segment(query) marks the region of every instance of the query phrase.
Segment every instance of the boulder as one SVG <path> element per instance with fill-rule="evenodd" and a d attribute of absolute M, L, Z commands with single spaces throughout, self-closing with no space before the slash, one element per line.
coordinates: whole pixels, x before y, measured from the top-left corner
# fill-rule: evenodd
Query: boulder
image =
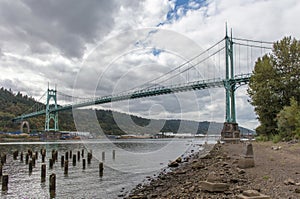
<path fill-rule="evenodd" d="M 175 161 L 173 161 L 169 163 L 168 166 L 171 167 L 178 167 L 179 165 L 179 163 Z"/>
<path fill-rule="evenodd" d="M 226 183 L 215 183 L 206 181 L 202 181 L 201 180 L 200 185 L 203 191 L 204 190 L 210 192 L 223 192 L 229 189 L 229 185 Z"/>
<path fill-rule="evenodd" d="M 242 191 L 244 192 L 236 197 L 239 199 L 271 199 L 270 196 L 264 195 L 255 190 L 245 190 L 247 191 Z"/>
<path fill-rule="evenodd" d="M 271 149 L 276 150 L 280 150 L 281 148 L 281 146 L 272 146 Z"/>
<path fill-rule="evenodd" d="M 294 180 L 290 178 L 289 178 L 283 182 L 285 183 L 283 184 L 288 185 L 295 185 L 296 184 Z"/>
<path fill-rule="evenodd" d="M 181 163 L 182 161 L 182 159 L 183 158 L 179 157 L 175 160 L 177 163 Z"/>

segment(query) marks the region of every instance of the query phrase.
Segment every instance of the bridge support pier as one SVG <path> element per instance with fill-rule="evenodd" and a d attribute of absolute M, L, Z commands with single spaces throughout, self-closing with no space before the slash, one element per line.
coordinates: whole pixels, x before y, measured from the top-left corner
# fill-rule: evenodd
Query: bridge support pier
<path fill-rule="evenodd" d="M 240 140 L 240 131 L 238 125 L 238 123 L 229 122 L 225 122 L 223 126 L 223 128 L 221 134 L 221 141 L 223 141 L 231 143 L 238 143 Z"/>

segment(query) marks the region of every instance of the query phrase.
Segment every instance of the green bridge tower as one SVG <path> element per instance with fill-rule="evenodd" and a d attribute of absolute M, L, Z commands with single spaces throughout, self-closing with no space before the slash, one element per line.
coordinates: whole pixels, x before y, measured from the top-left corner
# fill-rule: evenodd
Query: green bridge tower
<path fill-rule="evenodd" d="M 226 94 L 226 112 L 225 121 L 222 132 L 221 131 L 222 140 L 230 140 L 234 141 L 240 139 L 240 133 L 237 122 L 236 121 L 235 96 L 235 91 L 237 88 L 237 86 L 234 74 L 234 65 L 233 50 L 233 46 L 232 29 L 230 37 L 228 36 L 227 27 L 226 25 L 225 46 L 225 54 L 226 72 L 226 76 L 224 81 L 224 85 Z"/>
<path fill-rule="evenodd" d="M 50 107 L 53 106 L 54 106 L 56 110 L 57 106 L 57 94 L 56 87 L 55 85 L 55 89 L 49 89 L 49 85 L 48 87 L 47 94 L 46 108 L 45 113 L 46 111 L 45 124 L 45 131 L 58 131 L 58 113 L 57 111 L 53 112 L 50 111 Z M 53 120 L 54 123 L 52 127 L 50 127 L 51 120 Z M 50 104 L 51 99 L 53 99 L 54 103 L 55 104 Z"/>

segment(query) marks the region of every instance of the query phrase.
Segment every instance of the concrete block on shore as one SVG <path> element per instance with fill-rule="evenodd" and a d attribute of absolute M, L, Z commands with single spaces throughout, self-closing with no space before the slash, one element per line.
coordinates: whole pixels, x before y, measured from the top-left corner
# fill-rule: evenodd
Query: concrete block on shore
<path fill-rule="evenodd" d="M 201 181 L 200 184 L 201 188 L 206 191 L 211 192 L 223 192 L 227 190 L 228 190 L 229 186 L 229 184 L 223 183 L 216 183 L 205 181 Z"/>
<path fill-rule="evenodd" d="M 239 199 L 270 199 L 270 197 L 266 195 L 264 195 L 255 190 L 245 190 L 247 191 L 242 191 L 244 192 L 236 197 Z"/>
<path fill-rule="evenodd" d="M 240 158 L 238 162 L 238 167 L 242 169 L 251 168 L 255 166 L 254 159 L 253 147 L 251 143 L 247 143 L 249 144 L 246 144 L 245 151 L 242 157 L 241 156 L 241 160 Z"/>
<path fill-rule="evenodd" d="M 251 158 L 250 157 L 254 158 L 252 157 L 254 157 L 253 148 L 252 144 L 251 143 L 247 143 L 249 144 L 246 144 L 245 155 L 244 153 L 245 157 Z"/>
<path fill-rule="evenodd" d="M 242 169 L 251 168 L 255 166 L 254 159 L 253 157 L 241 157 L 243 158 L 239 159 L 238 163 L 238 167 Z"/>

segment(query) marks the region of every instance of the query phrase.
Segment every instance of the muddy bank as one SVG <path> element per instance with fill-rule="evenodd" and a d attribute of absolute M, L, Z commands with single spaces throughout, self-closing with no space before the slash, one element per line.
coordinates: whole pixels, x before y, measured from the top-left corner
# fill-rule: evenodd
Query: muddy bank
<path fill-rule="evenodd" d="M 255 167 L 243 169 L 239 168 L 238 163 L 242 156 L 245 148 L 245 144 L 241 143 L 239 144 L 220 144 L 214 145 L 209 153 L 202 157 L 195 156 L 185 163 L 181 163 L 179 167 L 174 169 L 168 173 L 163 173 L 154 179 L 149 179 L 149 184 L 137 186 L 126 198 L 217 198 L 236 198 L 247 190 L 252 190 L 258 194 L 263 194 L 273 198 L 300 198 L 300 143 L 282 143 L 275 145 L 271 143 L 253 143 L 254 159 Z M 222 185 L 224 189 L 220 191 L 208 190 L 204 182 L 210 182 Z"/>

